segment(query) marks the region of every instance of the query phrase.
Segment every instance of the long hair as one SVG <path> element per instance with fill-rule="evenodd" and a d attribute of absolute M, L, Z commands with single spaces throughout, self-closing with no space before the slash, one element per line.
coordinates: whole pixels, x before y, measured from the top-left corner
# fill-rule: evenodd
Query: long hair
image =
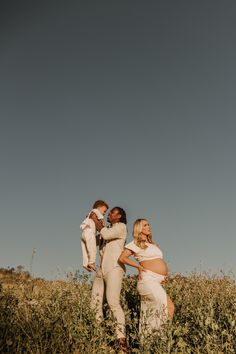
<path fill-rule="evenodd" d="M 148 238 L 147 241 L 142 240 L 141 236 L 142 234 L 142 221 L 146 221 L 147 220 L 143 218 L 139 218 L 134 222 L 133 229 L 133 233 L 134 243 L 139 247 L 142 249 L 143 249 L 147 248 L 146 242 L 152 243 L 152 235 L 151 232 Z"/>
<path fill-rule="evenodd" d="M 119 207 L 115 206 L 117 207 L 112 208 L 118 210 L 119 214 L 121 215 L 120 222 L 125 223 L 123 224 L 127 224 L 127 220 L 126 213 L 123 208 Z"/>

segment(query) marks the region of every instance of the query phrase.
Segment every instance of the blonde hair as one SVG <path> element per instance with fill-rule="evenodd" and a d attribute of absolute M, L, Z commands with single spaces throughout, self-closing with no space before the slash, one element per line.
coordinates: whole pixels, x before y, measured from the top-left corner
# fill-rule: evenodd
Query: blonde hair
<path fill-rule="evenodd" d="M 141 236 L 142 234 L 142 221 L 148 221 L 145 219 L 138 218 L 134 223 L 133 228 L 133 233 L 134 243 L 139 247 L 142 249 L 148 248 L 147 247 L 146 242 L 152 243 L 152 241 L 150 241 L 152 236 L 150 232 L 150 239 L 147 239 L 147 241 L 142 240 Z"/>

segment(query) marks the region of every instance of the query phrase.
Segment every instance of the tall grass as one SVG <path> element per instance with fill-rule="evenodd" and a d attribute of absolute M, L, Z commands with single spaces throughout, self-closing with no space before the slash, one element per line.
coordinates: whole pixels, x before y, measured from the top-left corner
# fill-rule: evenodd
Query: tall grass
<path fill-rule="evenodd" d="M 65 281 L 48 281 L 41 279 L 35 279 L 24 273 L 16 276 L 16 274 L 2 276 L 1 280 L 0 301 L 0 353 L 29 353 L 40 354 L 63 353 L 86 354 L 99 353 L 104 354 L 117 352 L 114 330 L 114 322 L 107 306 L 104 305 L 105 319 L 102 324 L 96 323 L 94 316 L 90 309 L 91 283 L 87 276 L 81 275 L 76 279 L 72 278 Z M 180 275 L 172 276 L 165 286 L 175 304 L 176 310 L 173 322 L 166 325 L 162 332 L 154 334 L 148 338 L 141 344 L 138 331 L 140 301 L 136 289 L 137 276 L 127 276 L 124 281 L 121 297 L 122 305 L 125 311 L 127 336 L 132 353 L 154 353 L 163 354 L 174 353 L 183 354 L 194 353 L 231 354 L 236 353 L 236 324 L 235 320 L 236 308 L 236 286 L 234 280 L 230 277 L 221 275 L 215 276 L 200 274 L 193 274 L 187 278 Z"/>

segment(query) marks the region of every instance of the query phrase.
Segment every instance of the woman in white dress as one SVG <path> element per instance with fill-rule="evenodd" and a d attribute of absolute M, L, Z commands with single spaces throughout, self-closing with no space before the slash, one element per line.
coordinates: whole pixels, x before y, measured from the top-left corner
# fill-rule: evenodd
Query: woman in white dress
<path fill-rule="evenodd" d="M 172 319 L 174 314 L 174 304 L 164 289 L 161 284 L 167 280 L 168 274 L 168 269 L 163 257 L 163 253 L 153 241 L 149 224 L 146 219 L 137 219 L 134 224 L 133 229 L 133 241 L 126 245 L 124 250 L 120 256 L 119 261 L 124 264 L 132 266 L 138 269 L 139 275 L 138 280 L 137 289 L 141 298 L 141 308 L 139 329 L 141 335 L 149 334 L 156 330 L 159 330 L 164 323 L 169 319 Z M 129 257 L 133 256 L 139 263 L 136 262 Z"/>

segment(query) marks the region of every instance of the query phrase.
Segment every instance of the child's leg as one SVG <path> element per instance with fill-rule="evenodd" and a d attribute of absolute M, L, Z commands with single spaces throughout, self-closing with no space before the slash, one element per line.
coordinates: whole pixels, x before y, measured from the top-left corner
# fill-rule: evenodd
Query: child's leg
<path fill-rule="evenodd" d="M 96 258 L 96 236 L 92 229 L 89 227 L 88 227 L 84 229 L 83 234 L 83 239 L 85 243 L 86 247 L 88 260 L 88 264 L 94 264 L 95 266 Z"/>

